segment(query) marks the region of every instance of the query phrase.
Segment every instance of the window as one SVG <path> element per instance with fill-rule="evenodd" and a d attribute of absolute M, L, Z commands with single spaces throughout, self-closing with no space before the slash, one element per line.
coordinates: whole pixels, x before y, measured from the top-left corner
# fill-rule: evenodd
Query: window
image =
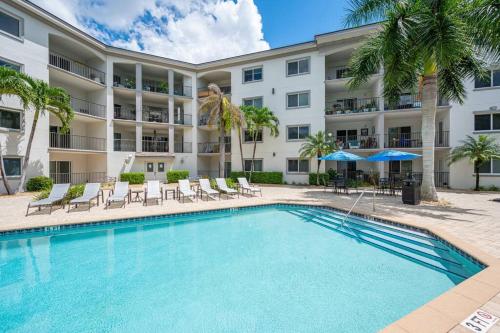
<path fill-rule="evenodd" d="M 21 71 L 21 65 L 17 64 L 4 60 L 0 58 L 0 67 L 6 67 L 15 70 L 19 72 Z"/>
<path fill-rule="evenodd" d="M 158 172 L 163 172 L 161 173 L 165 172 L 165 163 L 163 162 L 158 162 Z"/>
<path fill-rule="evenodd" d="M 496 69 L 492 70 L 489 70 L 485 77 L 475 77 L 475 88 L 497 87 L 500 87 L 500 69 Z"/>
<path fill-rule="evenodd" d="M 310 73 L 309 65 L 310 61 L 310 59 L 308 58 L 305 58 L 301 59 L 291 60 L 287 62 L 287 76 L 301 75 Z"/>
<path fill-rule="evenodd" d="M 310 104 L 310 92 L 299 92 L 295 93 L 291 93 L 287 94 L 287 108 L 291 108 L 308 107 Z"/>
<path fill-rule="evenodd" d="M 301 125 L 303 126 L 297 125 L 299 126 L 288 126 L 287 129 L 287 138 L 289 141 L 296 140 L 302 140 L 306 139 L 310 132 L 310 128 L 309 125 Z"/>
<path fill-rule="evenodd" d="M 262 172 L 263 170 L 263 159 L 255 159 L 254 162 L 254 167 L 253 171 Z M 251 171 L 252 165 L 252 160 L 250 159 L 245 159 L 244 162 L 245 171 Z"/>
<path fill-rule="evenodd" d="M 243 105 L 246 106 L 253 106 L 258 108 L 262 108 L 263 106 L 263 97 L 255 97 L 251 98 L 247 98 L 243 99 Z"/>
<path fill-rule="evenodd" d="M 11 129 L 19 130 L 20 129 L 21 117 L 21 113 L 19 112 L 3 110 L 0 109 L 0 127 Z"/>
<path fill-rule="evenodd" d="M 21 158 L 17 157 L 5 157 L 3 158 L 4 164 L 4 169 L 7 177 L 8 176 L 20 176 L 21 174 Z"/>
<path fill-rule="evenodd" d="M 476 114 L 474 117 L 474 130 L 477 131 L 481 131 L 500 130 L 500 113 L 494 113 L 490 114 Z"/>
<path fill-rule="evenodd" d="M 256 68 L 243 69 L 243 82 L 246 83 L 253 82 L 262 81 L 263 77 L 263 68 L 261 67 L 254 67 Z"/>
<path fill-rule="evenodd" d="M 308 173 L 309 171 L 309 161 L 305 159 L 288 159 L 287 162 L 287 172 L 290 173 Z"/>
<path fill-rule="evenodd" d="M 10 35 L 16 36 L 17 37 L 21 37 L 21 20 L 14 16 L 10 15 L 5 12 L 0 10 L 0 30 Z"/>
<path fill-rule="evenodd" d="M 244 142 L 246 143 L 253 142 L 253 136 L 250 132 L 249 130 L 244 130 Z M 257 135 L 256 140 L 258 142 L 263 142 L 263 134 L 262 130 L 260 130 L 255 134 Z"/>
<path fill-rule="evenodd" d="M 500 174 L 500 159 L 493 159 L 480 165 L 479 169 L 479 173 L 486 174 Z"/>

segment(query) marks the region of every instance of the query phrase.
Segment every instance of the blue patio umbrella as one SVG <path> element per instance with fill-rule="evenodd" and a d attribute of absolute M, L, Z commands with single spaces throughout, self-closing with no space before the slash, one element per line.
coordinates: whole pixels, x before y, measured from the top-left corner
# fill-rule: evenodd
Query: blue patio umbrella
<path fill-rule="evenodd" d="M 378 153 L 368 157 L 366 160 L 372 162 L 397 161 L 412 160 L 421 157 L 421 155 L 417 154 L 400 151 L 394 150 L 385 150 Z"/>
<path fill-rule="evenodd" d="M 331 153 L 320 158 L 319 159 L 319 160 L 340 161 L 355 161 L 364 160 L 365 158 L 359 156 L 342 150 L 338 150 L 338 151 Z"/>

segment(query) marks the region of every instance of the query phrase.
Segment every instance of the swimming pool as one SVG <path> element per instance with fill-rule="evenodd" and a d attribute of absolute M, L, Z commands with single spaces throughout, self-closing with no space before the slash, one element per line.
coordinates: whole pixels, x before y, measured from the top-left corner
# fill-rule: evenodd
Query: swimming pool
<path fill-rule="evenodd" d="M 234 209 L 56 228 L 29 232 L 0 234 L 0 325 L 2 331 L 23 332 L 319 332 L 375 332 L 434 298 L 482 269 L 480 264 L 454 250 L 442 241 L 420 231 L 355 217 L 350 218 L 344 227 L 340 227 L 341 214 L 333 210 L 316 207 L 288 205 L 271 205 L 259 207 Z"/>

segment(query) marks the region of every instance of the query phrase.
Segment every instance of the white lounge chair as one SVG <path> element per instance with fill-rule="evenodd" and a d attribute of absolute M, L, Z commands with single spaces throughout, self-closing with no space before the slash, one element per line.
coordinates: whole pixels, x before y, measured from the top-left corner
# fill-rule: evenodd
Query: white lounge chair
<path fill-rule="evenodd" d="M 253 195 L 253 194 L 258 192 L 262 197 L 262 192 L 260 188 L 253 186 L 251 186 L 248 182 L 246 178 L 242 177 L 241 178 L 237 178 L 239 184 L 242 190 L 242 194 L 245 191 L 250 194 Z"/>
<path fill-rule="evenodd" d="M 110 206 L 112 203 L 117 202 L 123 202 L 122 207 L 125 207 L 126 202 L 126 198 L 128 198 L 128 202 L 130 203 L 130 201 L 129 182 L 116 182 L 114 188 L 113 192 L 111 194 L 107 199 L 106 204 L 106 208 Z"/>
<path fill-rule="evenodd" d="M 160 185 L 160 181 L 158 180 L 149 180 L 151 181 L 147 181 L 147 186 L 145 190 L 145 192 L 144 205 L 148 206 L 147 205 L 148 200 L 157 200 L 155 201 L 161 200 L 161 204 L 163 204 L 163 192 Z"/>
<path fill-rule="evenodd" d="M 27 216 L 30 208 L 34 207 L 38 207 L 39 211 L 43 207 L 50 206 L 50 210 L 49 214 L 51 214 L 52 208 L 54 204 L 62 203 L 64 209 L 63 201 L 68 191 L 70 186 L 69 182 L 65 184 L 56 184 L 53 186 L 49 195 L 47 198 L 32 202 L 29 203 L 27 208 L 26 215 Z"/>
<path fill-rule="evenodd" d="M 204 192 L 207 196 L 207 201 L 209 197 L 215 200 L 215 197 L 211 196 L 213 195 L 218 195 L 220 201 L 221 192 L 211 188 L 211 185 L 209 179 L 199 179 L 200 190 L 201 196 L 202 201 L 203 199 L 203 194 Z"/>
<path fill-rule="evenodd" d="M 182 196 L 182 201 L 183 203 L 186 197 L 187 197 L 193 200 L 194 198 L 198 199 L 197 194 L 196 192 L 191 189 L 190 183 L 188 179 L 182 179 L 178 181 L 179 186 L 178 187 L 179 194 L 178 196 L 179 200 L 180 200 Z"/>
<path fill-rule="evenodd" d="M 216 183 L 219 190 L 227 196 L 232 195 L 232 196 L 237 195 L 239 199 L 239 191 L 232 189 L 228 187 L 224 178 L 216 178 Z"/>
<path fill-rule="evenodd" d="M 99 205 L 99 201 L 100 183 L 87 183 L 84 190 L 83 195 L 74 199 L 69 202 L 68 208 L 68 212 L 70 211 L 71 207 L 71 205 L 75 205 L 76 208 L 80 204 L 88 204 L 88 210 L 90 210 L 92 202 L 92 200 L 97 199 L 96 202 L 97 202 L 97 206 Z"/>

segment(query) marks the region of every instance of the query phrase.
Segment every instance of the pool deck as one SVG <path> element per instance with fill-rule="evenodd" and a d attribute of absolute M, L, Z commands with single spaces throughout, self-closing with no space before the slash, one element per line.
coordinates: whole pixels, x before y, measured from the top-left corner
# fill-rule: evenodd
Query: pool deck
<path fill-rule="evenodd" d="M 500 203 L 492 200 L 500 197 L 500 193 L 480 193 L 449 191 L 438 192 L 442 201 L 438 204 L 423 203 L 419 206 L 402 205 L 401 197 L 379 196 L 375 197 L 376 211 L 372 212 L 372 194 L 367 192 L 353 212 L 372 216 L 426 229 L 466 252 L 487 265 L 486 269 L 470 278 L 433 300 L 387 327 L 384 332 L 472 332 L 459 325 L 461 321 L 480 308 L 500 318 Z M 32 198 L 32 194 L 20 194 L 12 197 L 0 196 L 0 231 L 107 220 L 144 216 L 186 212 L 277 203 L 284 203 L 322 205 L 348 210 L 357 198 L 357 194 L 343 195 L 336 195 L 319 188 L 300 186 L 263 186 L 263 197 L 241 197 L 237 199 L 229 199 L 180 203 L 170 198 L 159 205 L 144 206 L 139 202 L 134 202 L 124 208 L 116 208 L 104 209 L 104 205 L 93 207 L 90 211 L 82 207 L 69 213 L 61 209 L 54 210 L 50 216 L 46 211 L 39 212 L 33 209 L 28 217 L 24 217 L 27 205 Z M 488 332 L 500 333 L 500 319 Z"/>

